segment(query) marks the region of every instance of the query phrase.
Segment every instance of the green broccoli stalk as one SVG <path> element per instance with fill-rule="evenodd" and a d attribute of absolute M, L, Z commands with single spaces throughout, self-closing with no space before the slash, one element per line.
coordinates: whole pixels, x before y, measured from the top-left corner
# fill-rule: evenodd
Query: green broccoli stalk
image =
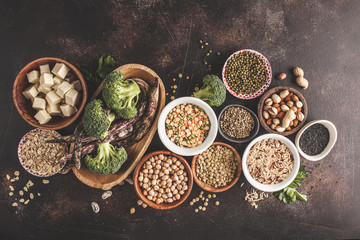
<path fill-rule="evenodd" d="M 103 108 L 103 104 L 102 100 L 98 99 L 95 99 L 86 105 L 84 114 L 82 120 L 82 122 L 85 132 L 89 135 L 97 139 L 104 139 L 108 134 L 108 130 L 110 126 L 112 121 L 114 120 L 115 116 L 112 112 L 108 116 L 105 112 Z"/>
<path fill-rule="evenodd" d="M 140 90 L 139 86 L 137 84 L 134 80 L 130 79 L 125 80 L 123 79 L 124 75 L 120 72 L 117 71 L 110 74 L 105 81 L 102 89 L 102 93 L 104 100 L 106 104 L 110 109 L 114 110 L 117 115 L 124 119 L 128 119 L 132 118 L 137 114 L 137 110 L 136 106 L 138 101 Z"/>
<path fill-rule="evenodd" d="M 116 147 L 112 145 L 109 142 L 99 143 L 98 145 L 96 154 L 92 155 L 89 154 L 84 156 L 84 161 L 87 167 L 91 172 L 95 172 L 103 175 L 116 173 L 127 159 L 128 156 L 125 149 L 122 147 Z"/>
<path fill-rule="evenodd" d="M 195 97 L 200 99 L 204 101 L 211 106 L 217 106 L 217 107 L 223 104 L 226 98 L 226 89 L 223 83 L 220 79 L 220 78 L 215 75 L 206 75 L 203 79 L 203 84 L 202 88 L 198 91 L 193 93 Z"/>

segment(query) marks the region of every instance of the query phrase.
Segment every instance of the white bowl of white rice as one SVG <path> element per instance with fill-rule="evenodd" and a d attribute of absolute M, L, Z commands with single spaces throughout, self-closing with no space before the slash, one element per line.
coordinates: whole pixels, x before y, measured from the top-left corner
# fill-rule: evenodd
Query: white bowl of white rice
<path fill-rule="evenodd" d="M 295 145 L 287 138 L 278 134 L 265 134 L 254 139 L 246 148 L 243 154 L 242 165 L 243 173 L 250 184 L 254 187 L 265 192 L 274 192 L 285 188 L 294 180 L 299 170 L 300 164 L 300 157 Z"/>

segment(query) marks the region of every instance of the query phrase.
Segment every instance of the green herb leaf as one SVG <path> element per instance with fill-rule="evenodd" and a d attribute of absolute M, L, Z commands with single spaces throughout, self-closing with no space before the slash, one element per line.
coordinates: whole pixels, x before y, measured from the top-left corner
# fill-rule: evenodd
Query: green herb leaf
<path fill-rule="evenodd" d="M 308 176 L 308 172 L 306 172 L 302 169 L 300 169 L 295 179 L 295 180 L 282 190 L 273 193 L 273 195 L 279 199 L 281 201 L 287 204 L 291 202 L 295 202 L 297 199 L 306 203 L 307 201 L 307 196 L 303 194 L 300 194 L 296 189 L 296 188 L 301 186 L 301 180 L 307 177 Z"/>

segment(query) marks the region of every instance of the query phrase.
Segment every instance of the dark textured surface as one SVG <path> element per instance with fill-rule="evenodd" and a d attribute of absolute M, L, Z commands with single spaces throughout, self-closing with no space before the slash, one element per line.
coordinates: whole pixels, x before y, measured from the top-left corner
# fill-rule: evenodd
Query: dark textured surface
<path fill-rule="evenodd" d="M 360 140 L 358 92 L 360 88 L 359 73 L 360 1 L 199 1 L 161 1 L 157 0 L 115 1 L 44 1 L 2 1 L 0 12 L 0 70 L 1 74 L 0 97 L 0 160 L 0 231 L 1 239 L 156 239 L 276 239 L 296 238 L 301 239 L 360 238 L 360 195 L 358 186 L 360 171 L 357 148 Z M 222 52 L 220 56 L 213 55 L 208 61 L 213 65 L 212 73 L 220 74 L 223 63 L 233 51 L 248 48 L 258 50 L 270 60 L 274 75 L 285 71 L 288 75 L 286 80 L 281 81 L 274 79 L 271 87 L 283 84 L 298 88 L 290 69 L 296 66 L 302 67 L 310 84 L 308 90 L 301 90 L 307 100 L 309 108 L 308 121 L 316 119 L 328 119 L 336 125 L 339 133 L 338 141 L 330 154 L 321 162 L 310 162 L 302 159 L 302 164 L 310 173 L 300 191 L 308 195 L 309 202 L 285 205 L 271 196 L 255 211 L 244 201 L 245 189 L 251 188 L 243 176 L 233 188 L 217 196 L 221 206 L 210 205 L 205 213 L 195 214 L 187 202 L 175 209 L 167 211 L 137 208 L 135 215 L 129 215 L 129 209 L 136 205 L 137 198 L 133 187 L 127 184 L 113 188 L 113 196 L 106 200 L 101 200 L 102 191 L 89 188 L 77 180 L 73 174 L 51 177 L 49 185 L 43 185 L 40 179 L 28 175 L 21 167 L 17 159 L 16 151 L 18 142 L 23 135 L 32 128 L 23 121 L 13 105 L 11 93 L 13 81 L 20 69 L 33 59 L 46 56 L 63 58 L 81 69 L 94 67 L 99 56 L 110 54 L 115 58 L 117 65 L 129 63 L 141 63 L 155 70 L 164 81 L 168 91 L 173 83 L 171 79 L 181 72 L 192 79 L 175 82 L 179 87 L 176 97 L 190 95 L 195 86 L 208 71 L 203 64 L 205 51 L 199 48 L 198 39 L 209 41 L 209 49 Z M 32 191 L 43 193 L 24 207 L 14 208 L 10 206 L 14 199 L 8 196 L 8 183 L 4 175 L 20 169 L 20 181 L 13 185 L 19 189 L 30 178 L 35 184 Z M 229 95 L 225 104 L 240 103 L 255 111 L 257 100 L 241 101 Z M 148 151 L 165 149 L 156 135 Z M 94 214 L 90 207 L 90 201 L 97 201 L 101 209 L 100 214 Z M 242 154 L 246 144 L 233 145 Z M 60 131 L 64 134 L 73 132 L 73 126 Z M 199 193 L 199 188 L 194 186 L 191 198 Z"/>

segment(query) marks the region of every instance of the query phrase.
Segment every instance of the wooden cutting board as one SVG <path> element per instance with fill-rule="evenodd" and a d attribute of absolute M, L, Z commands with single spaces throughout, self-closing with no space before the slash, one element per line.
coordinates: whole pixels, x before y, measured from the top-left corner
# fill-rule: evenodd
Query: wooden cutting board
<path fill-rule="evenodd" d="M 75 168 L 72 169 L 77 178 L 82 182 L 87 185 L 94 188 L 109 188 L 118 184 L 124 180 L 134 169 L 143 156 L 152 140 L 157 129 L 157 124 L 159 116 L 165 104 L 165 90 L 164 85 L 159 76 L 152 70 L 144 65 L 136 64 L 127 64 L 117 68 L 113 71 L 121 71 L 124 75 L 125 79 L 138 77 L 146 81 L 149 85 L 153 84 L 155 78 L 159 78 L 159 100 L 156 115 L 153 124 L 148 132 L 141 141 L 131 146 L 126 148 L 128 154 L 128 158 L 119 171 L 115 174 L 103 175 L 91 172 L 87 168 L 83 163 L 79 171 Z M 93 95 L 92 99 L 96 98 L 101 92 L 104 81 L 103 81 Z"/>

